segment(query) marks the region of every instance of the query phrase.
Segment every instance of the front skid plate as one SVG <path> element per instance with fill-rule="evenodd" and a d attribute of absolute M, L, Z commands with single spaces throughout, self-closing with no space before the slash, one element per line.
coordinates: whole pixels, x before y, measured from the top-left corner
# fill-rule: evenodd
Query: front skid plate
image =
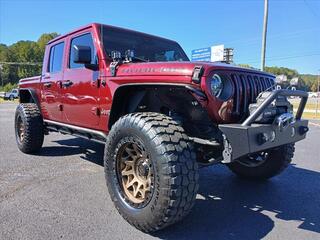
<path fill-rule="evenodd" d="M 252 153 L 257 152 L 290 143 L 296 142 L 301 140 L 306 137 L 306 132 L 300 133 L 303 128 L 308 126 L 308 120 L 297 120 L 281 131 L 277 126 L 270 124 L 253 124 L 250 126 L 243 126 L 240 124 L 223 124 L 219 125 L 219 129 L 222 131 L 225 136 L 225 141 L 224 145 L 225 149 L 223 154 L 224 160 L 222 161 L 226 163 L 237 159 L 242 156 Z"/>

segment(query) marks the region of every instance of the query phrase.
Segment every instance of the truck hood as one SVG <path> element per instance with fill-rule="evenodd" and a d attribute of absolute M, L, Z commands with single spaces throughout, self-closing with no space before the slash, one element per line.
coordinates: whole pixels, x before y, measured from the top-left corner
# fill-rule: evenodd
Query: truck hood
<path fill-rule="evenodd" d="M 195 66 L 204 66 L 204 71 L 203 76 L 207 76 L 211 71 L 216 70 L 230 70 L 239 71 L 250 72 L 274 76 L 269 74 L 256 70 L 246 68 L 242 68 L 235 65 L 222 63 L 218 62 L 214 63 L 202 62 L 144 62 L 142 63 L 125 63 L 120 65 L 117 71 L 117 77 L 126 76 L 190 76 L 191 78 Z"/>

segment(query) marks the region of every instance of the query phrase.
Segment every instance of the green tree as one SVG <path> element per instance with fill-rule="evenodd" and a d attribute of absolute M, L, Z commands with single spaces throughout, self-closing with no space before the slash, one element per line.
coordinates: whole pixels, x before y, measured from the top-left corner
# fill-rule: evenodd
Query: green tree
<path fill-rule="evenodd" d="M 36 63 L 40 63 L 42 58 L 38 44 L 32 41 L 19 41 L 9 47 L 14 55 L 13 54 L 13 58 L 17 61 L 15 62 L 25 63 L 25 65 L 18 65 L 17 70 L 18 77 L 19 79 L 31 76 L 40 74 L 41 70 L 41 65 L 30 65 L 28 64 Z"/>
<path fill-rule="evenodd" d="M 1 79 L 1 85 L 4 85 L 11 82 L 17 81 L 18 77 L 16 77 L 17 75 L 17 69 L 15 66 L 11 65 L 5 64 L 7 62 L 11 62 L 15 61 L 14 55 L 12 51 L 9 47 L 4 44 L 0 44 L 0 62 L 2 62 L 0 70 L 1 71 L 0 75 Z"/>
<path fill-rule="evenodd" d="M 46 44 L 52 39 L 59 35 L 56 33 L 46 33 L 41 35 L 37 42 L 31 41 L 19 41 L 9 46 L 0 43 L 0 53 L 1 71 L 0 75 L 1 81 L 1 86 L 9 83 L 15 84 L 22 78 L 28 77 L 41 74 L 41 66 L 45 49 Z M 8 64 L 8 62 L 13 63 L 17 64 Z"/>
<path fill-rule="evenodd" d="M 248 64 L 236 64 L 239 66 L 244 68 L 255 69 L 255 68 Z"/>
<path fill-rule="evenodd" d="M 275 75 L 279 75 L 283 74 L 287 76 L 288 78 L 289 79 L 293 79 L 291 78 L 298 77 L 299 75 L 299 74 L 297 70 L 283 67 L 279 67 L 273 66 L 271 67 L 265 67 L 265 71 L 268 72 L 273 73 Z"/>
<path fill-rule="evenodd" d="M 54 38 L 55 38 L 60 35 L 59 34 L 55 32 L 53 33 L 46 33 L 41 35 L 37 42 L 38 45 L 40 49 L 40 53 L 42 57 L 44 55 L 45 47 L 48 42 Z"/>

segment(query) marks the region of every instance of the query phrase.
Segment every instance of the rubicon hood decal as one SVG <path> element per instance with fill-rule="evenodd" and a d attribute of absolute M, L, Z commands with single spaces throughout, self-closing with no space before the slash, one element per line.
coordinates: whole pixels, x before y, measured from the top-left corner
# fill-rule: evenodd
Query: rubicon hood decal
<path fill-rule="evenodd" d="M 122 69 L 121 73 L 154 73 L 158 72 L 165 73 L 163 72 L 174 73 L 178 73 L 186 75 L 189 75 L 190 73 L 190 69 L 186 68 L 182 68 L 166 67 L 157 68 L 151 67 L 142 67 L 140 68 L 132 68 Z"/>
<path fill-rule="evenodd" d="M 158 62 L 156 63 L 136 63 L 124 64 L 120 65 L 117 71 L 117 76 L 134 75 L 182 75 L 191 76 L 193 71 L 194 65 L 193 63 L 187 62 L 189 63 L 183 62 L 184 63 L 172 62 Z"/>
<path fill-rule="evenodd" d="M 162 76 L 160 75 L 166 76 L 164 75 L 177 76 L 192 76 L 195 66 L 201 66 L 205 69 L 202 76 L 206 76 L 213 70 L 234 70 L 248 72 L 259 72 L 255 70 L 241 68 L 237 66 L 221 63 L 196 62 L 145 62 L 143 63 L 125 63 L 120 65 L 117 70 L 117 77 L 124 76 L 153 76 L 157 75 Z"/>

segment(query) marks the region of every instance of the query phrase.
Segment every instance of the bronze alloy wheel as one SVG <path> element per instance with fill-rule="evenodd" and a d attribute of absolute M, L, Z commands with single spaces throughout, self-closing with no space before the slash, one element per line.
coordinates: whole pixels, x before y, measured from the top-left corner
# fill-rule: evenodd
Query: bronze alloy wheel
<path fill-rule="evenodd" d="M 23 142 L 24 137 L 25 133 L 25 126 L 21 117 L 22 116 L 18 116 L 17 121 L 17 132 L 19 139 L 20 142 Z"/>
<path fill-rule="evenodd" d="M 131 225 L 144 232 L 153 232 L 166 227 L 179 221 L 189 213 L 195 201 L 198 188 L 198 166 L 196 160 L 196 156 L 193 145 L 181 126 L 171 118 L 162 114 L 150 112 L 144 112 L 140 113 L 134 113 L 125 115 L 115 122 L 110 131 L 105 146 L 104 163 L 106 182 L 110 196 L 118 211 Z"/>
<path fill-rule="evenodd" d="M 117 162 L 117 172 L 118 180 L 123 191 L 127 201 L 131 206 L 140 208 L 145 206 L 150 200 L 153 194 L 154 176 L 152 163 L 149 156 L 142 143 L 132 138 L 128 138 L 125 143 L 120 143 L 120 147 L 116 158 Z"/>
<path fill-rule="evenodd" d="M 19 150 L 25 153 L 34 153 L 40 150 L 42 146 L 44 138 L 44 130 L 43 119 L 40 111 L 38 107 L 35 103 L 21 103 L 17 106 L 16 110 L 14 124 L 15 132 L 15 136 L 17 144 Z"/>

